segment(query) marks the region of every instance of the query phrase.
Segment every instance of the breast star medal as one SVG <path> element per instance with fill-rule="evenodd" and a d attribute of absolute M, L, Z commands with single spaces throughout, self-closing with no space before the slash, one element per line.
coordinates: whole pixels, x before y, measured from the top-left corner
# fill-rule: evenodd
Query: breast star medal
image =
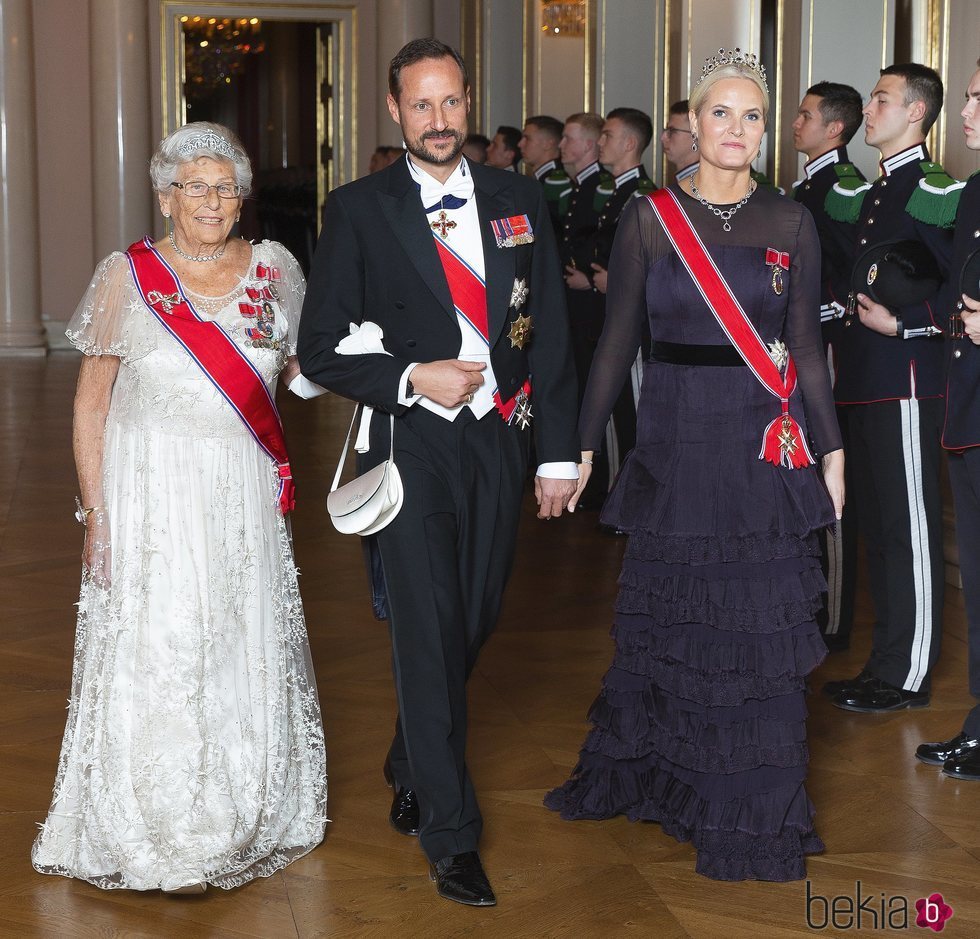
<path fill-rule="evenodd" d="M 789 353 L 786 346 L 780 339 L 775 339 L 767 345 L 768 351 L 771 358 L 778 370 L 782 371 L 788 360 Z"/>
<path fill-rule="evenodd" d="M 520 315 L 512 322 L 508 337 L 512 344 L 512 348 L 517 348 L 522 350 L 529 340 L 531 332 L 533 328 L 530 316 Z"/>
<path fill-rule="evenodd" d="M 440 211 L 436 221 L 430 223 L 430 228 L 440 234 L 443 239 L 447 239 L 449 230 L 457 228 L 457 222 L 448 219 L 445 209 Z"/>
<path fill-rule="evenodd" d="M 510 300 L 510 307 L 517 309 L 524 305 L 529 292 L 525 279 L 515 279 Z"/>
<path fill-rule="evenodd" d="M 771 267 L 772 272 L 771 277 L 771 285 L 775 295 L 780 296 L 783 292 L 784 288 L 783 271 L 788 271 L 790 264 L 789 254 L 786 252 L 781 252 L 773 248 L 769 247 L 766 252 L 766 264 Z"/>

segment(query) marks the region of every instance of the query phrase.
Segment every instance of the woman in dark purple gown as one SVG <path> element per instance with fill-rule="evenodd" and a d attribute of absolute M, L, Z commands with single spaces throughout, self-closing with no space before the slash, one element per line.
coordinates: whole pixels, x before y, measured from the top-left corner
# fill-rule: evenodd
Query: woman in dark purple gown
<path fill-rule="evenodd" d="M 788 405 L 821 465 L 792 469 L 759 459 L 764 429 L 779 412 L 779 403 L 745 365 L 705 302 L 646 198 L 633 201 L 619 227 L 610 267 L 606 324 L 592 367 L 580 423 L 586 471 L 640 342 L 643 319 L 648 318 L 654 348 L 644 370 L 636 443 L 602 512 L 602 522 L 630 533 L 614 615 L 615 656 L 590 713 L 592 726 L 571 779 L 547 796 L 546 804 L 567 819 L 602 819 L 625 813 L 630 819 L 656 821 L 677 840 L 694 842 L 698 873 L 720 880 L 790 880 L 805 877 L 804 856 L 824 848 L 812 825 L 813 807 L 806 794 L 805 678 L 827 651 L 814 621 L 824 589 L 815 532 L 839 518 L 843 503 L 843 454 L 819 332 L 820 247 L 808 210 L 768 188 L 754 189 L 749 166 L 759 150 L 769 107 L 764 73 L 737 50 L 712 61 L 691 96 L 691 121 L 702 159 L 698 171 L 672 191 L 764 342 L 783 341 L 795 361 L 799 384 Z M 771 248 L 784 260 L 784 269 L 773 269 Z"/>

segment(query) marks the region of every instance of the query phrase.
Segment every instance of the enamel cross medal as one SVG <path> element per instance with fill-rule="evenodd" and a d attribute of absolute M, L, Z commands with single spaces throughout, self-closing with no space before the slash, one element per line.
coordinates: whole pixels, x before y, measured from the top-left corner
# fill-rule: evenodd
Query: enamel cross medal
<path fill-rule="evenodd" d="M 457 222 L 448 219 L 445 209 L 439 211 L 438 219 L 430 224 L 431 229 L 441 235 L 444 240 L 448 237 L 448 231 L 457 227 Z"/>

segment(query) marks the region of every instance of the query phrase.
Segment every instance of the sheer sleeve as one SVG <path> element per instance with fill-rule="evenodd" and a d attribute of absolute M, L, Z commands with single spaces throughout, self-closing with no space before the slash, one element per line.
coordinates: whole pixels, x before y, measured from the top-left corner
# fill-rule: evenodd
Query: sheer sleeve
<path fill-rule="evenodd" d="M 802 395 L 809 434 L 818 452 L 824 454 L 842 447 L 827 362 L 824 355 L 819 316 L 821 265 L 821 250 L 814 222 L 808 210 L 802 209 L 795 254 L 791 260 L 789 301 L 786 323 L 786 343 L 796 365 L 799 389 Z"/>
<path fill-rule="evenodd" d="M 87 289 L 68 324 L 66 335 L 70 342 L 85 355 L 111 355 L 126 357 L 133 351 L 133 314 L 140 306 L 126 256 L 120 252 L 114 252 L 99 264 Z"/>
<path fill-rule="evenodd" d="M 280 308 L 287 321 L 287 341 L 286 352 L 288 356 L 296 355 L 296 350 L 300 316 L 306 290 L 306 281 L 300 265 L 293 255 L 280 243 L 271 241 L 266 243 L 271 253 L 273 264 L 281 269 L 282 285 L 280 301 Z"/>
<path fill-rule="evenodd" d="M 591 367 L 580 417 L 579 430 L 583 448 L 589 450 L 600 450 L 607 421 L 640 347 L 643 323 L 647 315 L 645 292 L 646 274 L 653 259 L 650 247 L 650 222 L 654 214 L 646 199 L 634 199 L 625 211 L 617 230 L 610 259 L 605 322 Z"/>

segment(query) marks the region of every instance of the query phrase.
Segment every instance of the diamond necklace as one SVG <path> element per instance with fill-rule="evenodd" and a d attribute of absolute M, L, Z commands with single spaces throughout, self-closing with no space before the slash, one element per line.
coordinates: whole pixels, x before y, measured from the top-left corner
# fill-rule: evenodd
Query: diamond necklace
<path fill-rule="evenodd" d="M 715 215 L 723 220 L 723 230 L 729 233 L 732 229 L 729 221 L 739 209 L 746 204 L 756 188 L 756 182 L 750 179 L 749 189 L 744 197 L 732 208 L 724 210 L 720 209 L 705 199 L 699 191 L 696 184 L 697 172 L 691 177 L 691 194 Z"/>
<path fill-rule="evenodd" d="M 175 241 L 173 231 L 169 232 L 169 239 L 173 248 L 178 255 L 187 260 L 194 262 L 204 262 L 218 260 L 223 254 L 227 245 L 227 242 L 221 246 L 220 250 L 213 254 L 209 255 L 199 255 L 195 256 L 187 254 L 178 247 Z"/>

